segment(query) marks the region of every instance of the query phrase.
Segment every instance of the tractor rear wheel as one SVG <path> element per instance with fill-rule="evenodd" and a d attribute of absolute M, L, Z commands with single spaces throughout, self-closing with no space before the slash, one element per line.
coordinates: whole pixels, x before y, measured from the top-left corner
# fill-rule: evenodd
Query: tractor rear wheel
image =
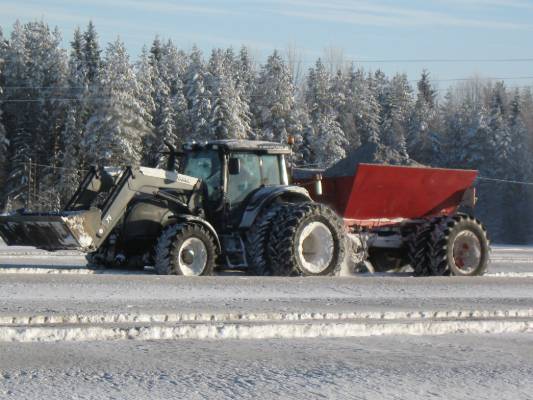
<path fill-rule="evenodd" d="M 443 275 L 472 276 L 483 275 L 487 268 L 490 250 L 489 242 L 485 227 L 476 219 L 468 215 L 459 214 L 453 217 L 446 217 L 441 220 L 435 225 L 431 234 L 430 249 L 430 266 L 432 275 Z"/>
<path fill-rule="evenodd" d="M 269 242 L 269 250 L 268 254 L 272 263 L 273 275 L 282 276 L 288 276 L 297 275 L 310 276 L 335 275 L 339 273 L 344 259 L 346 242 L 343 221 L 332 209 L 323 204 L 307 202 L 298 204 L 290 204 L 279 213 L 273 222 L 273 226 Z"/>
<path fill-rule="evenodd" d="M 248 265 L 247 274 L 255 276 L 271 276 L 273 273 L 271 264 L 268 253 L 268 248 L 273 222 L 276 217 L 288 203 L 275 203 L 261 212 L 248 232 L 246 240 L 247 261 Z"/>
<path fill-rule="evenodd" d="M 211 234 L 207 230 L 197 223 L 180 223 L 167 227 L 162 233 L 156 246 L 155 255 L 155 269 L 158 274 L 163 275 L 173 274 L 178 275 L 191 276 L 212 275 L 215 266 L 216 246 Z"/>

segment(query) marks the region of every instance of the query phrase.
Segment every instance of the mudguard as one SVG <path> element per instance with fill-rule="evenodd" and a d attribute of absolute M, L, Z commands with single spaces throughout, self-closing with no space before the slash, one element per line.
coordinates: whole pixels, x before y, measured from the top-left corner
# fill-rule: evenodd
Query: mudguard
<path fill-rule="evenodd" d="M 270 204 L 276 199 L 281 198 L 288 202 L 297 202 L 312 201 L 308 191 L 304 187 L 296 186 L 276 185 L 278 186 L 266 186 L 259 189 L 253 194 L 249 201 L 243 214 L 239 228 L 244 229 L 249 229 L 252 225 L 262 209 Z"/>
<path fill-rule="evenodd" d="M 215 238 L 215 243 L 217 247 L 217 253 L 220 254 L 222 250 L 220 240 L 216 231 L 214 227 L 210 223 L 203 219 L 199 217 L 193 215 L 185 214 L 179 214 L 172 217 L 171 219 L 175 219 L 179 222 L 192 222 L 197 223 L 205 227 L 208 231 L 212 233 L 214 240 Z"/>

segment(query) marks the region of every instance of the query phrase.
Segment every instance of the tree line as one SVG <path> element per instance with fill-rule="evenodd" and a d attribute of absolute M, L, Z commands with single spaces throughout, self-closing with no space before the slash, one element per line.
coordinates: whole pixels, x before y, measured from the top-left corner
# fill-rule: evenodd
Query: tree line
<path fill-rule="evenodd" d="M 1 207 L 10 210 L 29 205 L 35 210 L 59 208 L 72 194 L 87 168 L 92 164 L 164 166 L 165 141 L 178 146 L 187 141 L 230 138 L 268 140 L 285 142 L 290 134 L 296 138 L 296 159 L 299 164 L 325 168 L 366 143 L 373 143 L 394 149 L 404 157 L 431 166 L 478 169 L 483 177 L 521 181 L 533 181 L 533 92 L 531 87 L 509 88 L 504 83 L 471 78 L 439 92 L 426 70 L 417 82 L 410 82 L 406 74 L 387 75 L 380 70 L 370 71 L 345 63 L 334 68 L 320 59 L 299 79 L 290 58 L 275 50 L 262 64 L 255 61 L 247 48 L 214 49 L 207 57 L 196 47 L 184 52 L 169 40 L 156 39 L 133 61 L 120 38 L 102 48 L 94 25 L 90 22 L 84 30 L 76 29 L 68 49 L 61 48 L 61 33 L 43 21 L 21 23 L 16 21 L 8 38 L 4 37 L 0 26 L 0 179 Z M 500 182 L 479 182 L 480 212 L 488 221 L 497 239 L 517 242 L 533 238 L 529 222 L 533 213 L 532 194 L 527 186 Z"/>

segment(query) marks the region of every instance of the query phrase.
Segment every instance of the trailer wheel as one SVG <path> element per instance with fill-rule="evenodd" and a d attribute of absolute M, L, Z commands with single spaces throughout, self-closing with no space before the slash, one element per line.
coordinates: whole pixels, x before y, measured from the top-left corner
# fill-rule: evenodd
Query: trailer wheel
<path fill-rule="evenodd" d="M 191 223 L 185 223 L 168 226 L 162 233 L 157 243 L 155 251 L 155 269 L 158 274 L 163 275 L 167 275 L 171 274 L 189 276 L 212 275 L 215 266 L 216 246 L 211 234 L 199 224 Z"/>
<path fill-rule="evenodd" d="M 344 257 L 346 244 L 343 221 L 335 212 L 324 204 L 316 203 L 302 203 L 288 205 L 283 211 L 278 214 L 274 221 L 269 243 L 269 256 L 272 262 L 272 268 L 275 275 L 282 276 L 300 275 L 307 276 L 336 275 L 340 270 Z"/>
<path fill-rule="evenodd" d="M 247 259 L 248 265 L 247 274 L 257 276 L 271 276 L 273 273 L 271 264 L 268 253 L 268 245 L 270 238 L 272 227 L 272 223 L 275 218 L 287 205 L 286 203 L 275 203 L 264 210 L 257 218 L 247 234 L 246 243 Z"/>
<path fill-rule="evenodd" d="M 489 242 L 485 227 L 476 219 L 467 215 L 457 215 L 452 218 L 448 217 L 442 219 L 439 223 L 435 225 L 431 235 L 431 245 L 430 266 L 433 275 L 447 275 L 451 274 L 459 276 L 476 276 L 484 274 L 487 268 L 490 250 Z"/>
<path fill-rule="evenodd" d="M 431 234 L 434 227 L 433 223 L 430 220 L 417 225 L 415 229 L 407 243 L 407 253 L 410 265 L 414 271 L 414 276 L 428 276 L 432 274 L 430 266 L 430 246 Z"/>

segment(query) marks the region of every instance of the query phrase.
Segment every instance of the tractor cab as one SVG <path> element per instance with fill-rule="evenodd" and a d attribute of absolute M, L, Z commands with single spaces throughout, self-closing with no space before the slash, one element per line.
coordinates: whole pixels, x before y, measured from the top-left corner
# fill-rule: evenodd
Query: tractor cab
<path fill-rule="evenodd" d="M 190 143 L 183 146 L 184 158 L 180 173 L 201 179 L 205 186 L 207 217 L 214 225 L 238 226 L 247 204 L 257 191 L 263 188 L 283 185 L 288 186 L 288 177 L 285 156 L 291 153 L 290 147 L 276 143 L 257 141 L 235 140 L 219 140 L 203 143 Z"/>

